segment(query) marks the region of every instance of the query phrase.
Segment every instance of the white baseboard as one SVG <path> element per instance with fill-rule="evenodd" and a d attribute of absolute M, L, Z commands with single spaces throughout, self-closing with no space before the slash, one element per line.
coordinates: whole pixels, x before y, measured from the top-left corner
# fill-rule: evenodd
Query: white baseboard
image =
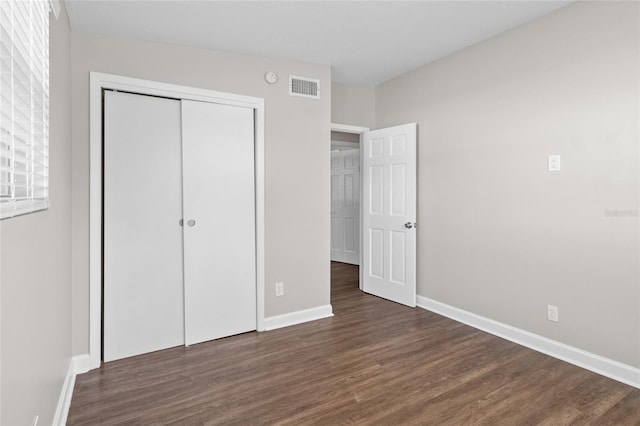
<path fill-rule="evenodd" d="M 265 318 L 264 323 L 264 327 L 267 331 L 311 321 L 312 321 L 333 316 L 331 304 L 308 309 L 270 317 Z"/>
<path fill-rule="evenodd" d="M 640 389 L 640 369 L 573 347 L 500 322 L 418 295 L 417 300 L 417 306 L 500 337 L 529 348 L 594 372 Z"/>
<path fill-rule="evenodd" d="M 58 426 L 62 426 L 66 425 L 67 418 L 70 406 L 74 388 L 76 375 L 73 360 L 71 358 L 63 384 L 56 409 L 53 421 L 53 425 Z"/>
<path fill-rule="evenodd" d="M 78 374 L 84 373 L 94 368 L 89 354 L 74 356 L 70 361 L 60 395 L 53 421 L 53 425 L 58 426 L 64 426 L 66 423 L 75 384 L 76 376 Z"/>
<path fill-rule="evenodd" d="M 81 374 L 87 372 L 91 370 L 99 367 L 99 365 L 95 366 L 89 354 L 85 354 L 81 355 L 77 355 L 73 357 L 73 362 L 75 374 Z"/>

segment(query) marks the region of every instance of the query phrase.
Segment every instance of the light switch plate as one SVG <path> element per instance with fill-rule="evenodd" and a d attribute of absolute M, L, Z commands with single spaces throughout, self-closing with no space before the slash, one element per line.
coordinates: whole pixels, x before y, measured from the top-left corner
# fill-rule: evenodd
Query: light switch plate
<path fill-rule="evenodd" d="M 553 172 L 560 171 L 561 169 L 561 156 L 559 155 L 549 155 L 548 160 L 548 171 Z"/>

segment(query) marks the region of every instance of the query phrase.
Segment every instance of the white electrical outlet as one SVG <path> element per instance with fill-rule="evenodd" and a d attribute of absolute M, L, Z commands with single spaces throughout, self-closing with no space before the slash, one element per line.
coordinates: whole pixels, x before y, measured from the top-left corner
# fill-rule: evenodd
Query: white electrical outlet
<path fill-rule="evenodd" d="M 549 321 L 558 322 L 559 320 L 558 311 L 558 307 L 556 306 L 551 305 L 547 305 L 547 318 Z"/>
<path fill-rule="evenodd" d="M 281 282 L 275 284 L 275 295 L 279 297 L 284 295 L 284 284 Z"/>
<path fill-rule="evenodd" d="M 548 160 L 548 171 L 553 172 L 560 171 L 561 169 L 561 156 L 559 155 L 549 155 Z"/>

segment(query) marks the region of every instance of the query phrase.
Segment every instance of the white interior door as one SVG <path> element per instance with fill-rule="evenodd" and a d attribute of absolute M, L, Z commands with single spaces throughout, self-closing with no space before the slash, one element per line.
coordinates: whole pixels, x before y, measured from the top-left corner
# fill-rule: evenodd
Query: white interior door
<path fill-rule="evenodd" d="M 413 307 L 416 305 L 416 232 L 415 228 L 416 214 L 416 123 L 365 132 L 362 139 L 363 219 L 363 258 L 362 287 L 365 292 Z"/>
<path fill-rule="evenodd" d="M 184 232 L 185 338 L 187 345 L 240 333 L 256 329 L 255 213 L 254 154 L 254 109 L 248 108 L 183 100 L 182 105 L 184 208 Z"/>
<path fill-rule="evenodd" d="M 353 150 L 335 151 L 331 152 L 331 260 L 359 265 L 359 257 L 360 235 L 359 228 L 359 194 L 360 190 L 359 173 L 359 162 L 360 152 L 358 148 Z"/>
<path fill-rule="evenodd" d="M 104 109 L 104 290 L 104 360 L 109 361 L 184 344 L 183 320 L 182 229 L 179 224 L 182 214 L 182 194 L 180 101 L 154 97 L 106 91 Z"/>

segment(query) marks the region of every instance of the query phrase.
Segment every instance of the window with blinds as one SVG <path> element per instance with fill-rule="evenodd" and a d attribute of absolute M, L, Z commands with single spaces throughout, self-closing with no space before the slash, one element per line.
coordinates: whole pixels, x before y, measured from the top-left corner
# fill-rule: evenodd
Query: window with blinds
<path fill-rule="evenodd" d="M 2 219 L 48 208 L 49 159 L 48 132 L 49 95 L 49 2 L 45 0 L 0 0 L 0 215 Z"/>

